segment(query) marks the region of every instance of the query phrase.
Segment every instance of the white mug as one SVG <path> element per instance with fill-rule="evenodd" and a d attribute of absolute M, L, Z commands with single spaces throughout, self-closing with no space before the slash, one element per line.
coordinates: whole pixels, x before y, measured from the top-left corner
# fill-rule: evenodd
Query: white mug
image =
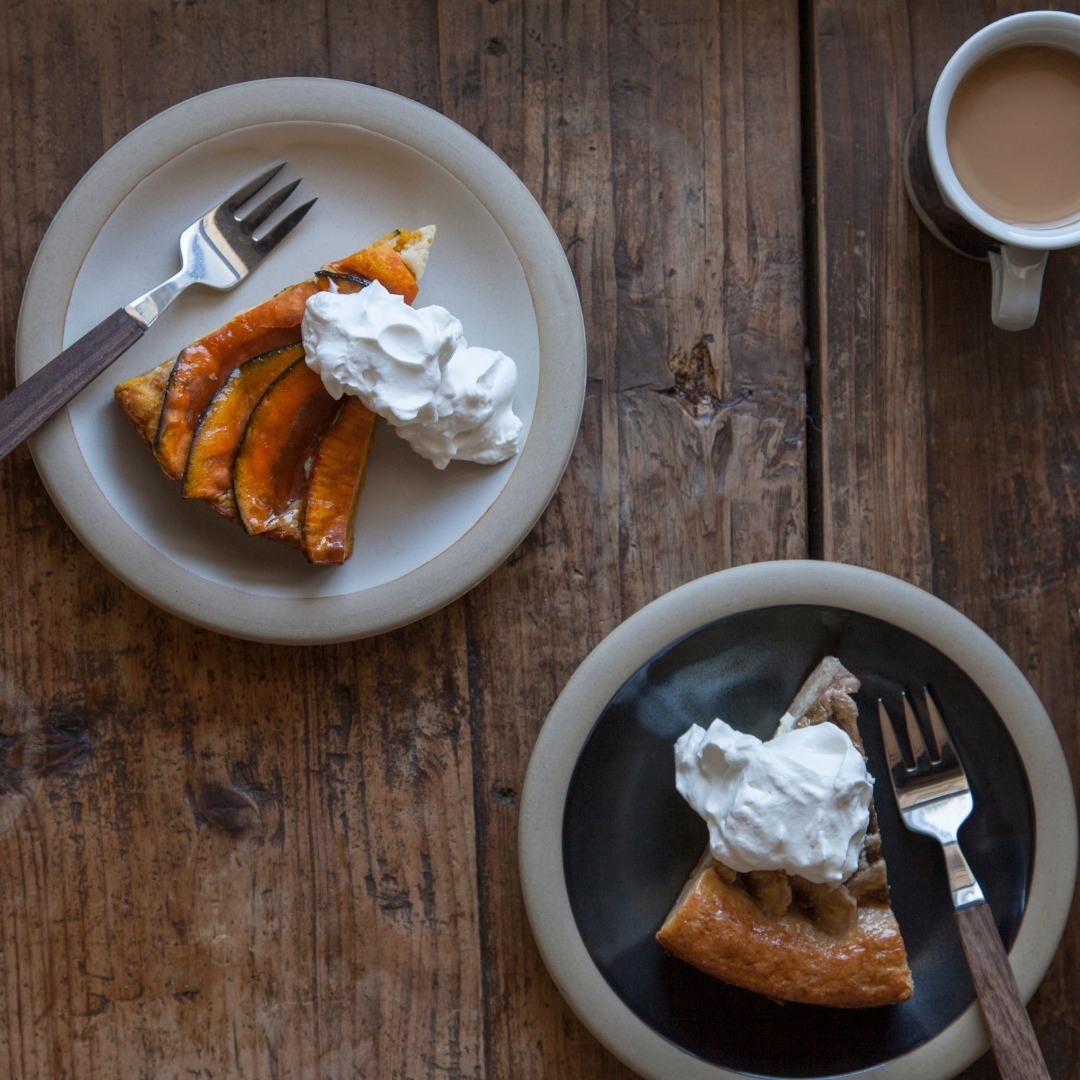
<path fill-rule="evenodd" d="M 1008 330 L 1025 330 L 1034 324 L 1038 313 L 1043 275 L 1049 251 L 1080 245 L 1080 213 L 1070 220 L 1044 225 L 1014 224 L 997 218 L 977 203 L 961 184 L 951 162 L 946 137 L 948 115 L 955 91 L 964 77 L 978 64 L 999 51 L 1023 45 L 1049 45 L 1080 55 L 1080 16 L 1054 11 L 1034 11 L 1006 17 L 983 28 L 964 43 L 949 60 L 936 83 L 925 120 L 925 138 L 930 167 L 943 203 L 988 239 L 984 253 L 992 266 L 992 318 L 995 325 Z M 912 195 L 923 221 L 933 228 L 918 200 Z"/>

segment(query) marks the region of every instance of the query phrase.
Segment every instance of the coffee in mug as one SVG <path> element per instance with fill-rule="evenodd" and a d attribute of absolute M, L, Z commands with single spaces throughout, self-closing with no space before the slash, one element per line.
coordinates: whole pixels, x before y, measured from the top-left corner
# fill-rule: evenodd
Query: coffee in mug
<path fill-rule="evenodd" d="M 1008 330 L 1025 330 L 1036 321 L 1048 251 L 1080 245 L 1080 15 L 1054 11 L 1032 11 L 1006 17 L 979 30 L 953 54 L 938 79 L 927 107 L 915 114 L 905 153 L 905 183 L 917 213 L 933 234 L 966 255 L 988 261 L 992 272 L 991 313 L 993 324 Z"/>
<path fill-rule="evenodd" d="M 959 182 L 977 203 L 996 218 L 1014 224 L 1045 225 L 1070 221 L 1080 216 L 1080 54 L 1049 45 L 1022 45 L 1002 50 L 981 61 L 962 78 L 954 92 L 947 116 L 946 137 L 949 157 Z"/>

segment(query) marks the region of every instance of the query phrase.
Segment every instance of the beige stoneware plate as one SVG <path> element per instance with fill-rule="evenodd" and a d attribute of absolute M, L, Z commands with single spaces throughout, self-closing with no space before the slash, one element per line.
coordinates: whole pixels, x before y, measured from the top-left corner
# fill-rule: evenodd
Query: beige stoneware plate
<path fill-rule="evenodd" d="M 40 247 L 25 289 L 17 337 L 17 375 L 22 381 L 102 318 L 170 275 L 179 267 L 177 240 L 182 227 L 267 162 L 288 159 L 282 178 L 304 177 L 296 198 L 319 198 L 306 220 L 251 276 L 231 292 L 191 289 L 128 352 L 30 440 L 34 461 L 59 511 L 89 550 L 129 586 L 167 610 L 212 630 L 252 640 L 305 644 L 356 639 L 407 624 L 453 601 L 493 571 L 525 537 L 556 490 L 576 438 L 584 396 L 586 355 L 579 295 L 560 243 L 539 205 L 509 167 L 462 127 L 421 104 L 369 86 L 336 80 L 289 78 L 231 85 L 184 102 L 143 123 L 106 153 L 76 186 L 57 214 Z M 111 397 L 114 384 L 155 365 L 229 317 L 393 229 L 436 223 L 438 234 L 416 304 L 441 303 L 461 319 L 469 343 L 502 349 L 519 364 L 515 408 L 525 424 L 522 452 L 495 468 L 456 462 L 440 473 L 380 424 L 361 504 L 354 556 L 341 568 L 313 568 L 296 551 L 248 537 L 201 505 L 183 501 L 137 441 Z"/>

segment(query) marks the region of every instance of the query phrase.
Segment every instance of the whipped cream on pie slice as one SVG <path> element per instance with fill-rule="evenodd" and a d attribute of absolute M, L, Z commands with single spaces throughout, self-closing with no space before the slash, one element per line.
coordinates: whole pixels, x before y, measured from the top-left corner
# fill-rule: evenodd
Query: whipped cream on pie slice
<path fill-rule="evenodd" d="M 711 855 L 738 873 L 778 869 L 819 884 L 840 883 L 855 874 L 868 823 L 873 782 L 862 756 L 844 731 L 831 722 L 779 732 L 769 741 L 738 731 L 717 717 L 707 730 L 695 724 L 675 743 L 676 788 L 709 827 Z"/>
<path fill-rule="evenodd" d="M 307 363 L 320 377 L 331 398 L 352 395 L 387 422 L 416 452 L 442 470 L 454 459 L 491 465 L 510 459 L 518 453 L 522 423 L 511 407 L 518 379 L 515 362 L 501 351 L 467 344 L 461 322 L 441 305 L 413 307 L 375 281 L 361 291 L 348 293 L 319 292 L 308 299 L 301 329 Z"/>

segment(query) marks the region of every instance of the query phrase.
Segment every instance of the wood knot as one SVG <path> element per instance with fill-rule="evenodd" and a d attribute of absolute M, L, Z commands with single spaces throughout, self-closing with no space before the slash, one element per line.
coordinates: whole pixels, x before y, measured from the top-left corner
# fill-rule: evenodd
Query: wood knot
<path fill-rule="evenodd" d="M 234 835 L 250 831 L 260 823 L 260 812 L 258 804 L 251 794 L 231 784 L 216 780 L 204 782 L 195 794 L 194 803 L 197 820 Z"/>
<path fill-rule="evenodd" d="M 516 803 L 517 794 L 515 788 L 505 785 L 493 784 L 491 790 L 492 795 L 496 801 L 512 806 Z"/>
<path fill-rule="evenodd" d="M 704 335 L 687 351 L 681 350 L 669 359 L 669 366 L 674 379 L 674 386 L 663 393 L 675 400 L 695 419 L 705 421 L 711 419 L 719 411 L 721 400 L 719 378 L 715 365 L 711 347 L 714 342 L 712 335 Z"/>
<path fill-rule="evenodd" d="M 91 743 L 85 719 L 77 714 L 65 713 L 51 716 L 46 722 L 35 728 L 10 736 L 0 736 L 0 795 L 22 790 L 32 780 L 72 770 L 80 765 L 90 755 Z"/>

